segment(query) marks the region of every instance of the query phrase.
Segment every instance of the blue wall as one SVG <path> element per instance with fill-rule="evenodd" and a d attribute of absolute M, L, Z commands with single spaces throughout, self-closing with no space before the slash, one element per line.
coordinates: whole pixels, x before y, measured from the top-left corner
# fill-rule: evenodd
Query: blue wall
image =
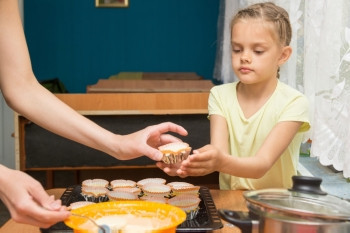
<path fill-rule="evenodd" d="M 130 4 L 128 8 L 95 8 L 95 0 L 26 0 L 24 4 L 24 26 L 33 66 L 34 72 L 39 80 L 44 80 L 58 77 L 72 93 L 85 93 L 87 85 L 95 84 L 98 80 L 123 71 L 138 72 L 195 72 L 206 79 L 212 79 L 216 49 L 217 21 L 220 1 L 216 0 L 129 0 Z"/>

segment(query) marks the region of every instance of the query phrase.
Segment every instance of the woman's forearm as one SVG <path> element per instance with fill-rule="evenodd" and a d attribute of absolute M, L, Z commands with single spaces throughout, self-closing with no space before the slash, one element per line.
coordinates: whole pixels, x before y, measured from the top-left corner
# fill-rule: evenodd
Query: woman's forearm
<path fill-rule="evenodd" d="M 11 108 L 42 127 L 59 135 L 110 154 L 116 157 L 119 155 L 118 136 L 104 129 L 88 119 L 84 117 L 72 109 L 43 87 L 37 82 L 32 82 L 26 85 L 19 85 L 13 92 L 6 96 Z"/>

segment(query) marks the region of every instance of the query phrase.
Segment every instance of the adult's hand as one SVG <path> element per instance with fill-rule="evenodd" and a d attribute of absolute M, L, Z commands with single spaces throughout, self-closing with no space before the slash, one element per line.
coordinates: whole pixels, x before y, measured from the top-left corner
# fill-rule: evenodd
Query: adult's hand
<path fill-rule="evenodd" d="M 0 166 L 0 198 L 7 207 L 13 220 L 17 222 L 37 226 L 43 228 L 47 228 L 56 223 L 69 217 L 70 212 L 66 210 L 66 207 L 61 205 L 61 200 L 55 200 L 53 196 L 49 196 L 38 181 L 25 173 L 20 171 L 10 169 L 1 165 Z"/>
<path fill-rule="evenodd" d="M 182 178 L 185 178 L 189 175 L 182 173 L 182 170 L 180 168 L 183 161 L 175 164 L 166 164 L 163 162 L 157 162 L 156 165 L 159 168 L 168 175 L 171 176 L 178 176 Z"/>
<path fill-rule="evenodd" d="M 129 159 L 139 157 L 144 155 L 154 160 L 159 161 L 162 159 L 162 154 L 157 148 L 162 145 L 172 142 L 181 141 L 181 140 L 167 133 L 169 132 L 173 132 L 183 136 L 185 136 L 189 133 L 182 127 L 176 124 L 169 122 L 165 122 L 160 124 L 156 125 L 149 126 L 141 130 L 131 134 L 122 136 L 119 140 L 120 140 L 119 147 L 120 145 L 120 155 L 118 155 L 118 159 Z"/>

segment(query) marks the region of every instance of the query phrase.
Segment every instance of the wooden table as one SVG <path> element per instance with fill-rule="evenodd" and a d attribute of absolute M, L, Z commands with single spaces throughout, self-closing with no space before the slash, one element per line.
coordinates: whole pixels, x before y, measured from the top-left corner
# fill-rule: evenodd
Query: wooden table
<path fill-rule="evenodd" d="M 209 93 L 210 89 L 215 85 L 209 80 L 122 80 L 100 79 L 95 85 L 91 85 L 87 87 L 87 93 L 178 93 L 187 92 L 191 93 L 196 92 L 204 92 Z"/>
<path fill-rule="evenodd" d="M 222 208 L 240 211 L 247 211 L 247 208 L 244 199 L 242 195 L 242 191 L 224 190 L 210 190 L 213 199 L 217 209 L 222 209 Z M 0 233 L 40 233 L 40 228 L 28 225 L 16 223 L 11 219 L 3 225 L 0 229 Z M 237 228 L 229 224 L 222 220 L 224 227 L 221 229 L 213 231 L 213 233 L 238 233 L 242 232 Z M 64 191 L 64 189 L 52 189 L 47 191 L 51 195 L 55 195 L 56 199 L 60 197 Z"/>

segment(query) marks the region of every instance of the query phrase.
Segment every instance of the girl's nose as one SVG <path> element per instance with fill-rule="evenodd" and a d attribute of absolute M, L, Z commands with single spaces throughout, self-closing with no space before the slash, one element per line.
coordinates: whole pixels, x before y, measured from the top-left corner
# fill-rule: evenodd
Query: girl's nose
<path fill-rule="evenodd" d="M 251 57 L 249 53 L 248 52 L 244 52 L 243 54 L 242 52 L 241 58 L 240 58 L 242 63 L 250 63 L 251 61 Z"/>

